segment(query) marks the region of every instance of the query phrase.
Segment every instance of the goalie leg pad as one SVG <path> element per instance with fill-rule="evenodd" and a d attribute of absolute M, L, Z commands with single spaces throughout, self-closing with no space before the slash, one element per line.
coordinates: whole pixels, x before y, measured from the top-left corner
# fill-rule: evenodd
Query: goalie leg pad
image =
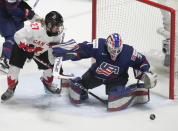
<path fill-rule="evenodd" d="M 132 85 L 131 85 L 127 87 L 122 86 L 118 86 L 116 91 L 110 92 L 108 94 L 108 105 L 107 110 L 110 111 L 119 111 L 136 104 L 145 103 L 149 101 L 149 94 L 148 89 L 145 89 L 143 84 L 134 84 Z"/>
<path fill-rule="evenodd" d="M 73 82 L 72 80 L 71 85 L 71 87 L 69 89 L 69 96 L 72 102 L 76 104 L 79 104 L 84 100 L 88 99 L 88 93 L 81 88 L 85 88 L 82 86 L 83 85 L 77 82 Z"/>
<path fill-rule="evenodd" d="M 69 88 L 67 87 L 71 87 L 71 80 L 63 79 L 61 79 L 61 88 L 65 87 Z"/>
<path fill-rule="evenodd" d="M 66 87 L 68 88 L 71 87 L 71 80 L 67 79 L 61 79 L 61 88 Z M 72 75 L 67 75 L 65 76 L 74 77 L 74 74 L 70 74 Z"/>

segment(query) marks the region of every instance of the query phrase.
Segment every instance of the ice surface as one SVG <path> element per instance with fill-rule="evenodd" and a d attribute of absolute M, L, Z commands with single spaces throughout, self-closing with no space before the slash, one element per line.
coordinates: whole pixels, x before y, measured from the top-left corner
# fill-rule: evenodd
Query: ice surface
<path fill-rule="evenodd" d="M 0 104 L 0 131 L 16 131 L 20 130 L 27 131 L 34 131 L 38 130 L 43 131 L 85 131 L 96 131 L 94 130 L 105 131 L 114 130 L 127 131 L 131 130 L 136 131 L 142 130 L 143 131 L 178 131 L 177 121 L 178 115 L 178 100 L 176 99 L 173 101 L 168 99 L 168 89 L 169 83 L 168 78 L 169 76 L 168 69 L 162 66 L 160 56 L 152 59 L 156 63 L 153 70 L 159 74 L 157 87 L 151 91 L 151 99 L 149 103 L 142 105 L 138 105 L 119 112 L 107 112 L 105 107 L 102 103 L 91 96 L 89 98 L 85 103 L 78 105 L 71 104 L 67 93 L 67 89 L 64 88 L 61 95 L 51 95 L 44 92 L 43 86 L 39 78 L 41 77 L 42 71 L 36 70 L 37 67 L 33 61 L 26 64 L 19 77 L 19 82 L 14 96 L 10 101 Z M 57 10 L 64 16 L 64 20 L 66 31 L 66 40 L 73 38 L 78 42 L 86 40 L 91 41 L 91 2 L 88 0 L 55 0 L 47 1 L 41 0 L 35 10 L 39 15 L 44 17 L 46 13 L 52 10 Z M 81 76 L 87 69 L 90 65 L 90 59 L 77 62 L 64 62 L 64 70 L 66 74 L 74 73 L 77 76 Z M 1 74 L 0 79 L 0 95 L 7 89 L 6 76 Z M 103 86 L 102 86 L 90 91 L 107 100 Z M 154 121 L 149 119 L 149 115 L 153 113 L 157 116 Z M 55 83 L 60 84 L 59 80 L 55 79 Z M 32 6 L 34 0 L 28 1 Z M 134 81 L 131 75 L 130 84 Z M 4 39 L 0 38 L 0 42 L 2 43 Z M 154 55 L 158 56 L 158 54 Z"/>

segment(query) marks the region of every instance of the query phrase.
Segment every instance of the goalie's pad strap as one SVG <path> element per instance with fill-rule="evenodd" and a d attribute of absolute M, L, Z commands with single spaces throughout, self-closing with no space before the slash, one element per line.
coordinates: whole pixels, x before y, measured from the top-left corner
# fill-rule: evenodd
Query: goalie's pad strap
<path fill-rule="evenodd" d="M 149 93 L 148 89 L 145 89 L 143 84 L 139 84 L 138 88 L 137 89 L 137 84 L 130 86 L 125 89 L 125 90 L 118 92 L 118 95 L 116 92 L 110 93 L 109 92 L 108 101 L 108 106 L 107 110 L 110 111 L 119 111 L 135 104 L 144 103 L 148 102 L 149 100 Z"/>

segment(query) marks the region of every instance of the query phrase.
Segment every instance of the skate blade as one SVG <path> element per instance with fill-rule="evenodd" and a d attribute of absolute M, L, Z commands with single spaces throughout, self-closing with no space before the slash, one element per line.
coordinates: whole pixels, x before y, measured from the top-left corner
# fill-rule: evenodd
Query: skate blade
<path fill-rule="evenodd" d="M 3 68 L 1 64 L 0 66 L 0 72 L 5 73 L 3 74 L 8 74 L 8 69 L 5 69 L 4 66 Z"/>
<path fill-rule="evenodd" d="M 1 103 L 3 104 L 11 102 L 13 99 L 14 101 L 14 96 L 13 98 L 14 94 L 13 96 L 5 100 L 2 100 L 1 98 Z"/>

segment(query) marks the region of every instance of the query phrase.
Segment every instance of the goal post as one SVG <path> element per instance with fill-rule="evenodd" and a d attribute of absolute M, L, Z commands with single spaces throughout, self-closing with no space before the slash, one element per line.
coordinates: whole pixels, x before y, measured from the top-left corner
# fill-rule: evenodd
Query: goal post
<path fill-rule="evenodd" d="M 174 100 L 174 89 L 175 61 L 175 9 L 158 3 L 156 0 L 101 0 L 92 0 L 92 40 L 97 38 L 102 37 L 106 38 L 109 34 L 116 32 L 120 34 L 123 39 L 124 43 L 129 44 L 135 47 L 140 52 L 144 54 L 149 54 L 153 53 L 153 50 L 158 50 L 159 53 L 156 55 L 162 54 L 162 42 L 163 38 L 156 33 L 156 29 L 160 26 L 162 26 L 162 16 L 159 10 L 164 10 L 170 12 L 171 18 L 170 44 L 170 52 L 169 85 L 169 98 Z"/>

